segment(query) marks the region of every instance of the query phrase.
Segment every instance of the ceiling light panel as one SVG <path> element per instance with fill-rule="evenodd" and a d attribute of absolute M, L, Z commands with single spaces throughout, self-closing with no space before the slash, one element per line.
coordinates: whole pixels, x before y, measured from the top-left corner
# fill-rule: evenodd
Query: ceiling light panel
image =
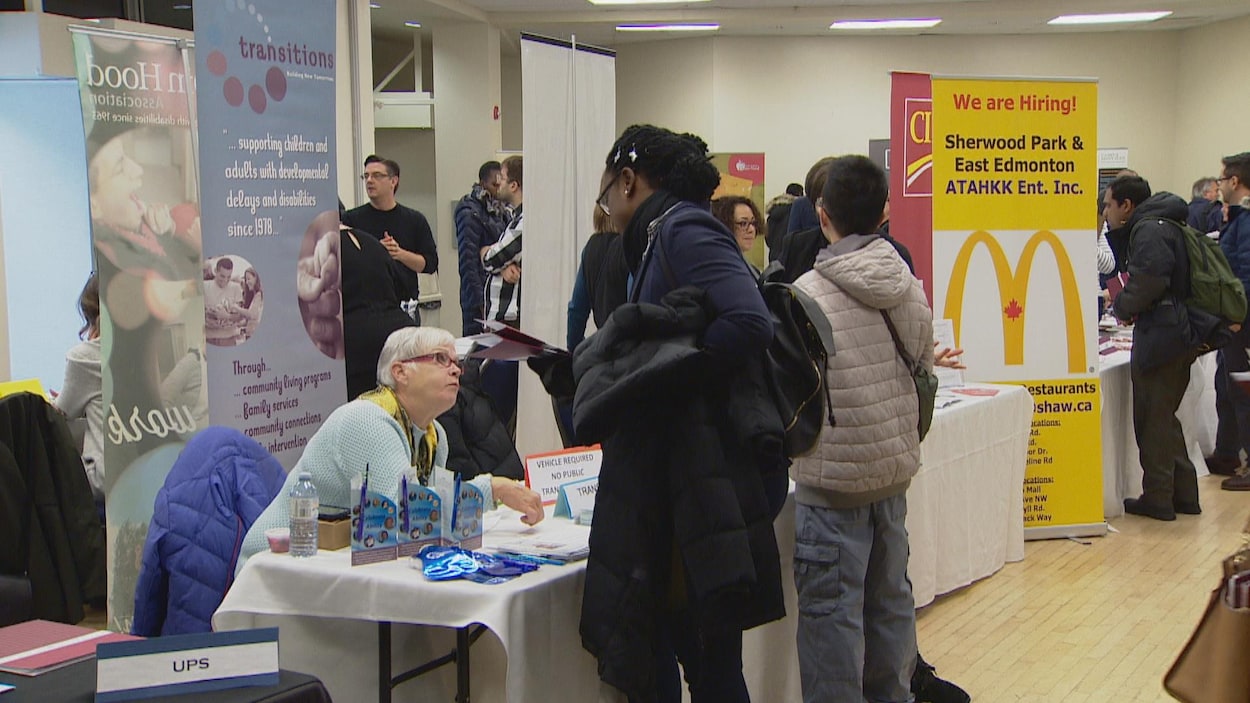
<path fill-rule="evenodd" d="M 1061 15 L 1048 21 L 1049 25 L 1083 25 L 1143 22 L 1154 21 L 1171 15 L 1172 11 L 1153 11 L 1149 12 Z"/>
<path fill-rule="evenodd" d="M 899 18 L 895 19 L 868 19 L 835 21 L 830 25 L 829 29 L 852 30 L 916 29 L 932 28 L 942 22 L 941 18 Z"/>

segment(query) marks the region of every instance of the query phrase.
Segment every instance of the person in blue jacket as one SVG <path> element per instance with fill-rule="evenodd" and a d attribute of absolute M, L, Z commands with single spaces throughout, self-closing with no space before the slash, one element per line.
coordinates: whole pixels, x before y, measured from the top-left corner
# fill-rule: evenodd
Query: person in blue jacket
<path fill-rule="evenodd" d="M 671 461 L 697 443 L 703 451 L 691 454 L 691 462 L 712 462 L 725 471 L 737 471 L 752 453 L 744 438 L 727 431 L 725 404 L 713 402 L 739 382 L 772 341 L 773 323 L 754 279 L 732 235 L 709 213 L 709 201 L 721 178 L 702 139 L 646 124 L 627 128 L 609 151 L 597 204 L 620 234 L 624 256 L 633 276 L 630 301 L 661 309 L 671 291 L 689 287 L 698 289 L 708 320 L 697 343 L 697 367 L 680 382 L 686 395 L 671 401 L 654 396 L 649 404 L 617 414 L 605 440 L 595 520 L 593 524 L 581 623 L 583 644 L 599 661 L 600 678 L 636 702 L 678 702 L 681 698 L 679 662 L 694 702 L 742 703 L 750 700 L 742 673 L 742 630 L 781 617 L 780 574 L 775 544 L 749 544 L 746 537 L 720 553 L 716 568 L 683 548 L 679 536 L 692 529 L 666 506 L 683 505 L 691 498 L 680 490 L 671 494 L 664 484 L 674 484 L 674 473 L 653 476 L 645 499 L 632 487 L 659 464 L 676 473 L 712 468 Z M 760 467 L 750 465 L 755 484 L 735 483 L 740 473 L 726 473 L 714 495 L 703 492 L 697 497 L 711 506 L 763 514 L 766 540 L 773 537 Z M 723 577 L 730 564 L 753 563 L 753 584 L 763 596 L 742 603 L 729 593 L 713 603 L 696 599 L 710 580 Z M 635 560 L 629 544 L 647 543 L 647 558 Z M 578 348 L 579 353 L 608 334 L 606 329 Z M 707 422 L 691 427 L 691 414 L 704 413 Z M 734 533 L 744 535 L 755 522 Z"/>

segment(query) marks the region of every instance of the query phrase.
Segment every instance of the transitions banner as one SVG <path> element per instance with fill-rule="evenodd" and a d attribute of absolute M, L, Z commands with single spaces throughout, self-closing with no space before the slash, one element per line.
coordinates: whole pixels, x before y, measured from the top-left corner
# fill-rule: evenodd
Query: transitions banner
<path fill-rule="evenodd" d="M 933 255 L 935 316 L 951 319 L 972 379 L 1026 384 L 1035 399 L 1035 412 L 1027 462 L 1024 502 L 1026 535 L 1033 538 L 1105 533 L 1102 511 L 1099 395 L 1097 369 L 1096 178 L 1097 84 L 1085 81 L 933 78 Z"/>
<path fill-rule="evenodd" d="M 87 142 L 87 170 L 93 247 L 101 297 L 101 363 L 103 380 L 105 489 L 108 531 L 109 627 L 123 632 L 130 629 L 139 564 L 156 495 L 187 438 L 207 425 L 201 274 L 200 219 L 192 141 L 189 96 L 194 89 L 183 48 L 175 40 L 71 27 Z"/>
<path fill-rule="evenodd" d="M 215 425 L 233 426 L 265 446 L 288 470 L 296 464 L 307 441 L 330 412 L 346 400 L 335 154 L 335 13 L 333 0 L 302 1 L 250 0 L 246 6 L 233 0 L 202 0 L 195 4 L 198 124 L 205 259 L 202 286 L 205 308 L 203 333 L 208 343 L 210 417 Z"/>

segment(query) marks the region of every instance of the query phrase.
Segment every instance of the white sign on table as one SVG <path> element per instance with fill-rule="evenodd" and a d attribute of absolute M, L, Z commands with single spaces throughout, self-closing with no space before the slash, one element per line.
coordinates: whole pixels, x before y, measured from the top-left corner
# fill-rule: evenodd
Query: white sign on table
<path fill-rule="evenodd" d="M 264 628 L 231 632 L 179 635 L 99 645 L 97 649 L 97 703 L 105 703 L 251 686 L 273 686 L 279 682 L 278 628 Z"/>
<path fill-rule="evenodd" d="M 544 505 L 555 505 L 560 495 L 560 487 L 565 484 L 598 477 L 602 461 L 602 449 L 596 445 L 591 447 L 579 447 L 548 453 L 527 456 L 525 460 L 526 482 L 529 487 L 540 494 Z"/>
<path fill-rule="evenodd" d="M 594 510 L 598 486 L 598 475 L 588 478 L 582 479 L 561 485 L 559 489 L 559 494 L 554 516 L 576 518 L 581 515 L 584 510 Z"/>

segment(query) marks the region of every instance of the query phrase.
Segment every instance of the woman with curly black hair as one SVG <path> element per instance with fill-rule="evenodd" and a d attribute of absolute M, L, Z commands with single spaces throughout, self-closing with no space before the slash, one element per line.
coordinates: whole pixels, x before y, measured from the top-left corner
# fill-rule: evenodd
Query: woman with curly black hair
<path fill-rule="evenodd" d="M 632 275 L 631 302 L 617 309 L 604 328 L 578 347 L 573 366 L 578 382 L 573 421 L 580 441 L 601 441 L 603 451 L 581 621 L 583 645 L 598 658 L 600 678 L 636 702 L 681 700 L 680 663 L 694 703 L 750 701 L 742 673 L 742 631 L 783 616 L 780 567 L 772 520 L 786 493 L 787 482 L 780 453 L 780 421 L 760 409 L 770 407 L 750 380 L 773 336 L 771 319 L 733 235 L 709 213 L 709 200 L 720 179 L 701 138 L 644 124 L 626 129 L 609 152 L 597 204 L 621 233 L 624 255 Z"/>

